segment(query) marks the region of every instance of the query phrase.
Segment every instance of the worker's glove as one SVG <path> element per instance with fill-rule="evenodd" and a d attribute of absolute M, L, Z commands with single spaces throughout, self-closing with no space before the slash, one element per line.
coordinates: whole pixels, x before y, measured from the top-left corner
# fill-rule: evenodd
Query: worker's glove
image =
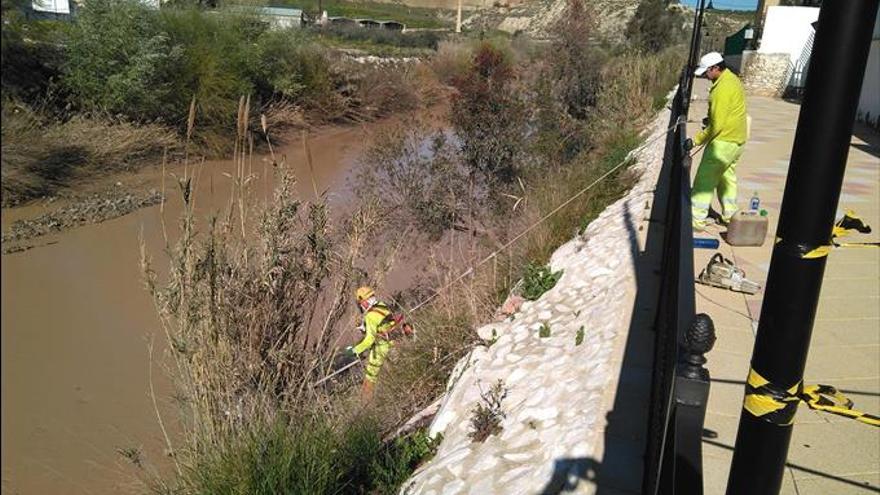
<path fill-rule="evenodd" d="M 353 346 L 347 346 L 344 351 L 347 356 L 356 358 L 358 356 Z"/>
<path fill-rule="evenodd" d="M 684 143 L 684 150 L 687 152 L 691 151 L 694 147 L 694 143 L 692 139 L 691 138 L 687 138 Z"/>
<path fill-rule="evenodd" d="M 704 129 L 708 127 L 709 125 L 709 117 L 704 117 L 702 120 L 702 126 Z"/>

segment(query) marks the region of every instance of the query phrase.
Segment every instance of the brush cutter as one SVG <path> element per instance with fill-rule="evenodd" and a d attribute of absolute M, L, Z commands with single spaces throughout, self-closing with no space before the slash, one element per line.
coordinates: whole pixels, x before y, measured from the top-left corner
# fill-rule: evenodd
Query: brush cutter
<path fill-rule="evenodd" d="M 760 285 L 747 279 L 743 270 L 735 265 L 732 261 L 723 257 L 720 253 L 716 253 L 710 260 L 707 266 L 701 272 L 696 281 L 702 284 L 731 290 L 748 294 L 755 294 L 761 289 Z"/>

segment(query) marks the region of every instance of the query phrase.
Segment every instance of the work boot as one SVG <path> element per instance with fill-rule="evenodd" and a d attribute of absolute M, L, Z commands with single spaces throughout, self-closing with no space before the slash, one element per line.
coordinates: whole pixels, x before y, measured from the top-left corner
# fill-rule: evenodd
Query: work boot
<path fill-rule="evenodd" d="M 700 220 L 693 220 L 692 225 L 694 232 L 706 232 L 708 227 L 715 224 L 715 222 L 712 218 L 708 217 L 706 219 Z"/>

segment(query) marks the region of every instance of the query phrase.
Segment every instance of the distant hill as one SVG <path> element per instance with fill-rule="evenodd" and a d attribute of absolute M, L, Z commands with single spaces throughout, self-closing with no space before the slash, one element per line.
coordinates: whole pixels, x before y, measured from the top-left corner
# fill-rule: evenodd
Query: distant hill
<path fill-rule="evenodd" d="M 497 8 L 481 10 L 469 19 L 467 25 L 472 28 L 499 29 L 510 32 L 523 31 L 534 37 L 543 38 L 549 35 L 549 30 L 563 14 L 568 0 L 529 0 L 515 5 L 511 4 L 508 8 Z M 599 33 L 604 38 L 615 40 L 622 40 L 627 23 L 636 11 L 639 0 L 587 0 L 584 4 L 595 12 Z"/>

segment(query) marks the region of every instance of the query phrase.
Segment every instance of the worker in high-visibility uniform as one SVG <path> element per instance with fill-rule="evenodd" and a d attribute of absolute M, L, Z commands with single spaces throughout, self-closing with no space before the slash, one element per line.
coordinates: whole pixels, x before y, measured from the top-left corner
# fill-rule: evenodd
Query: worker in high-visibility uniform
<path fill-rule="evenodd" d="M 389 334 L 395 323 L 392 317 L 392 312 L 389 307 L 377 299 L 373 290 L 368 287 L 359 287 L 356 292 L 356 298 L 358 306 L 363 314 L 363 328 L 364 336 L 360 343 L 354 346 L 348 346 L 345 351 L 350 355 L 356 357 L 369 349 L 365 377 L 362 389 L 362 395 L 366 400 L 372 397 L 373 389 L 378 377 L 379 372 L 393 345 Z"/>
<path fill-rule="evenodd" d="M 728 222 L 737 210 L 737 190 L 736 165 L 743 152 L 747 137 L 747 117 L 744 90 L 740 79 L 726 67 L 723 57 L 719 52 L 710 52 L 702 57 L 699 65 L 695 72 L 695 76 L 704 76 L 712 82 L 709 94 L 708 118 L 704 121 L 706 125 L 694 138 L 686 141 L 685 147 L 688 151 L 694 147 L 705 144 L 705 149 L 693 185 L 691 194 L 693 227 L 699 232 L 705 228 L 713 193 L 717 192 L 722 209 L 721 216 L 723 222 Z"/>

